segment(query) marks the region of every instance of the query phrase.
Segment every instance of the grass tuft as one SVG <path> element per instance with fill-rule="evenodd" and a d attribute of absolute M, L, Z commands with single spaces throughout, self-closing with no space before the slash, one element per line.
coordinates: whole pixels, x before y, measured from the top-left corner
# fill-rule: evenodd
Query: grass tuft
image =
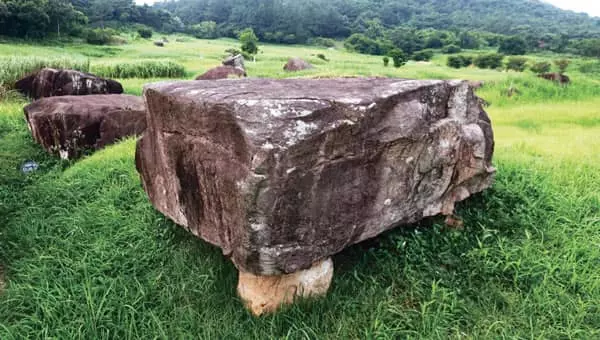
<path fill-rule="evenodd" d="M 171 61 L 141 61 L 143 62 L 110 64 L 101 64 L 93 66 L 93 72 L 99 76 L 109 78 L 117 78 L 121 79 L 128 78 L 140 78 L 144 79 L 151 78 L 180 78 L 186 76 L 186 72 L 183 66 Z"/>

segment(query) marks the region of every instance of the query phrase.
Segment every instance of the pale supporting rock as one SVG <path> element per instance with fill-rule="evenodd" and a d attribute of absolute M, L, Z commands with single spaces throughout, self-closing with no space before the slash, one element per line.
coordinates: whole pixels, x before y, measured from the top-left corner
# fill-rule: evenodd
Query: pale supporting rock
<path fill-rule="evenodd" d="M 246 306 L 253 314 L 259 316 L 266 313 L 270 313 L 275 311 L 283 305 L 292 303 L 298 298 L 303 298 L 323 296 L 327 293 L 331 283 L 333 275 L 333 261 L 328 259 L 317 263 L 310 268 L 291 274 L 275 276 L 262 276 L 244 272 L 239 272 L 238 293 Z"/>

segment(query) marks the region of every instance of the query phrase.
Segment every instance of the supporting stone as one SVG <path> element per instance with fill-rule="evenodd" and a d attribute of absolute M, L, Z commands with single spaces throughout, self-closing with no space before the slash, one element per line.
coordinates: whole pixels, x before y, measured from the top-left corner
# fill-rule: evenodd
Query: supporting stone
<path fill-rule="evenodd" d="M 321 296 L 326 294 L 330 286 L 333 275 L 333 262 L 330 258 L 317 263 L 307 270 L 303 270 L 292 274 L 273 276 L 261 276 L 250 273 L 240 271 L 239 276 L 238 289 L 238 293 L 246 306 L 254 315 L 259 316 L 266 313 L 271 313 L 275 311 L 283 305 L 293 303 L 296 298 L 301 298 Z"/>

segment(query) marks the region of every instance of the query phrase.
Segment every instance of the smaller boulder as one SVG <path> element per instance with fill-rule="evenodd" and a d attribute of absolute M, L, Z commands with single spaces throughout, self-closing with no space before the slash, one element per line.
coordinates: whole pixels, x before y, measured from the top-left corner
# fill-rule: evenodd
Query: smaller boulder
<path fill-rule="evenodd" d="M 34 102 L 24 108 L 25 116 L 34 139 L 48 152 L 59 155 L 64 159 L 71 159 L 79 157 L 87 150 L 94 150 L 102 148 L 123 138 L 141 134 L 146 128 L 146 113 L 144 101 L 141 97 L 126 95 L 92 95 L 88 96 L 66 96 L 45 98 Z"/>
<path fill-rule="evenodd" d="M 546 73 L 538 75 L 538 77 L 548 80 L 556 82 L 562 85 L 566 85 L 570 83 L 570 78 L 567 76 L 563 74 L 557 73 Z"/>
<path fill-rule="evenodd" d="M 123 93 L 123 87 L 119 82 L 109 79 L 101 78 L 91 74 L 73 70 L 45 68 L 36 73 L 25 77 L 15 83 L 15 89 L 27 96 L 37 100 L 41 98 L 57 96 L 76 95 L 109 94 L 119 94 Z"/>
<path fill-rule="evenodd" d="M 300 58 L 290 58 L 287 63 L 284 67 L 284 70 L 290 72 L 299 71 L 314 68 L 312 67 L 314 66 Z"/>
<path fill-rule="evenodd" d="M 245 60 L 243 56 L 239 54 L 235 55 L 232 55 L 226 58 L 222 63 L 225 66 L 230 66 L 239 68 L 245 70 Z"/>
<path fill-rule="evenodd" d="M 155 46 L 160 47 L 164 47 L 165 45 L 166 44 L 162 41 L 155 41 L 154 44 Z"/>
<path fill-rule="evenodd" d="M 233 78 L 242 78 L 247 76 L 246 72 L 242 69 L 236 67 L 230 66 L 218 66 L 197 77 L 195 80 L 215 80 Z"/>

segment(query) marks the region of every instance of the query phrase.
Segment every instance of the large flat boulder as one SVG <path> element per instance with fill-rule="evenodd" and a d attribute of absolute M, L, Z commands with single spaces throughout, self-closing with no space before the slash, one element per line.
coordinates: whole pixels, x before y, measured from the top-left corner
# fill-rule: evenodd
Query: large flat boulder
<path fill-rule="evenodd" d="M 165 82 L 146 86 L 144 94 L 148 109 L 148 129 L 137 145 L 136 162 L 145 190 L 156 208 L 195 235 L 221 248 L 242 272 L 265 276 L 288 274 L 311 268 L 321 261 L 351 245 L 376 236 L 388 230 L 439 214 L 452 215 L 455 203 L 491 186 L 495 171 L 491 164 L 494 142 L 490 120 L 467 82 L 455 81 L 344 78 L 340 79 L 289 79 L 285 80 L 251 79 L 215 82 Z"/>
<path fill-rule="evenodd" d="M 34 102 L 24 108 L 25 115 L 34 139 L 49 152 L 59 155 L 64 159 L 70 159 L 78 157 L 87 150 L 93 150 L 102 148 L 122 138 L 141 134 L 146 129 L 146 116 L 144 100 L 140 97 L 125 95 L 91 95 L 87 96 L 66 96 L 45 98 Z"/>
<path fill-rule="evenodd" d="M 24 94 L 34 99 L 37 99 L 56 96 L 81 95 L 106 94 L 119 94 L 123 93 L 123 87 L 119 82 L 109 79 L 101 78 L 91 74 L 73 70 L 45 68 L 34 74 L 25 77 L 15 83 L 15 88 Z"/>

